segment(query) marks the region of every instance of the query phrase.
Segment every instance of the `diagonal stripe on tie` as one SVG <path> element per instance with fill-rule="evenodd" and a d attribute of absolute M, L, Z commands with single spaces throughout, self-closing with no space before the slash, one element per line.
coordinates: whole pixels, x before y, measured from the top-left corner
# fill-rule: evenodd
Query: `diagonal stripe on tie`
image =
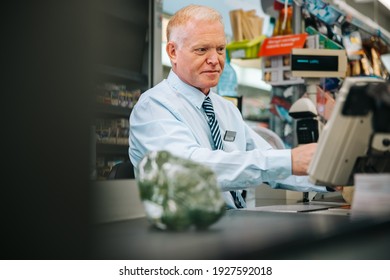
<path fill-rule="evenodd" d="M 208 123 L 210 127 L 212 136 L 214 143 L 215 149 L 219 149 L 223 150 L 223 144 L 221 136 L 218 122 L 216 118 L 211 100 L 208 96 L 203 102 L 202 106 L 208 118 Z"/>
<path fill-rule="evenodd" d="M 213 140 L 215 149 L 219 149 L 223 150 L 223 144 L 219 126 L 218 122 L 215 116 L 214 109 L 211 100 L 209 96 L 207 96 L 204 101 L 202 105 L 203 108 L 208 118 L 208 123 L 210 127 L 211 133 Z M 230 191 L 231 194 L 233 198 L 235 204 L 237 208 L 245 208 L 246 204 L 244 199 L 239 191 Z"/>

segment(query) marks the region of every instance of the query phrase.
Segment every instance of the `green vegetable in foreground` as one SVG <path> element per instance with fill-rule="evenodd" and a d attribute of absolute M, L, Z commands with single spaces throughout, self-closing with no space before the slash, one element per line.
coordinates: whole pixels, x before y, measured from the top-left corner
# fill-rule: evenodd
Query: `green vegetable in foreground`
<path fill-rule="evenodd" d="M 171 230 L 184 230 L 194 227 L 198 229 L 206 229 L 221 218 L 225 212 L 225 204 L 219 187 L 218 187 L 215 175 L 212 170 L 207 167 L 195 162 L 175 156 L 166 151 L 150 152 L 143 158 L 138 167 L 137 180 L 141 198 L 143 202 L 148 219 L 156 228 Z"/>

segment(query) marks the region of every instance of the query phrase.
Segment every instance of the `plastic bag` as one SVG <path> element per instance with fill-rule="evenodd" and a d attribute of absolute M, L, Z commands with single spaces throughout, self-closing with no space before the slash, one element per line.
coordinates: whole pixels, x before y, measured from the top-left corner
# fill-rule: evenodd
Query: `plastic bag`
<path fill-rule="evenodd" d="M 211 169 L 198 163 L 185 159 L 177 157 L 166 151 L 159 151 L 147 154 L 141 161 L 138 168 L 137 178 L 141 199 L 144 205 L 147 217 L 153 226 L 165 230 L 184 230 L 194 227 L 198 229 L 206 229 L 222 217 L 226 210 L 225 202 L 217 183 L 215 175 Z"/>

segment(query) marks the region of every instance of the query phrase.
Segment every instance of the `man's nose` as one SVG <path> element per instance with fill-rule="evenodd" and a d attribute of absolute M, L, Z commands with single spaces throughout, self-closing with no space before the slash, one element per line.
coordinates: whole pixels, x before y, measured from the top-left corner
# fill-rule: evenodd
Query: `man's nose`
<path fill-rule="evenodd" d="M 216 50 L 210 50 L 210 51 L 207 58 L 207 63 L 213 64 L 217 64 L 219 60 L 218 59 L 218 54 Z"/>

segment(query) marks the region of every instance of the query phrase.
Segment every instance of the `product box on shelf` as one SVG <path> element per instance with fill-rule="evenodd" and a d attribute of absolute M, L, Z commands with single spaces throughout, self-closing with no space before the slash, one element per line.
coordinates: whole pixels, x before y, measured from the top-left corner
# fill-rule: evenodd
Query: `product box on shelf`
<path fill-rule="evenodd" d="M 118 106 L 128 108 L 133 108 L 135 104 L 138 100 L 141 94 L 141 89 L 133 89 L 131 90 L 127 89 L 125 85 L 120 85 L 111 83 L 107 83 L 102 86 L 97 87 L 98 94 L 97 95 L 97 102 L 101 104 L 105 104 L 114 106 Z"/>
<path fill-rule="evenodd" d="M 303 79 L 298 77 L 293 77 L 291 74 L 291 70 L 290 57 L 292 48 L 303 48 L 305 44 L 307 36 L 306 32 L 301 34 L 277 36 L 266 38 L 263 42 L 259 51 L 258 56 L 262 57 L 262 72 L 263 76 L 262 79 L 266 82 L 272 85 L 288 85 L 305 83 Z"/>
<path fill-rule="evenodd" d="M 96 119 L 96 139 L 97 143 L 113 144 L 124 145 L 128 145 L 129 127 L 129 123 L 128 119 L 120 118 L 116 119 Z"/>
<path fill-rule="evenodd" d="M 325 49 L 344 49 L 344 47 L 337 43 L 318 31 L 314 28 L 312 26 L 308 26 L 305 30 L 309 35 L 317 35 L 318 37 L 318 41 L 319 45 L 318 48 Z"/>

